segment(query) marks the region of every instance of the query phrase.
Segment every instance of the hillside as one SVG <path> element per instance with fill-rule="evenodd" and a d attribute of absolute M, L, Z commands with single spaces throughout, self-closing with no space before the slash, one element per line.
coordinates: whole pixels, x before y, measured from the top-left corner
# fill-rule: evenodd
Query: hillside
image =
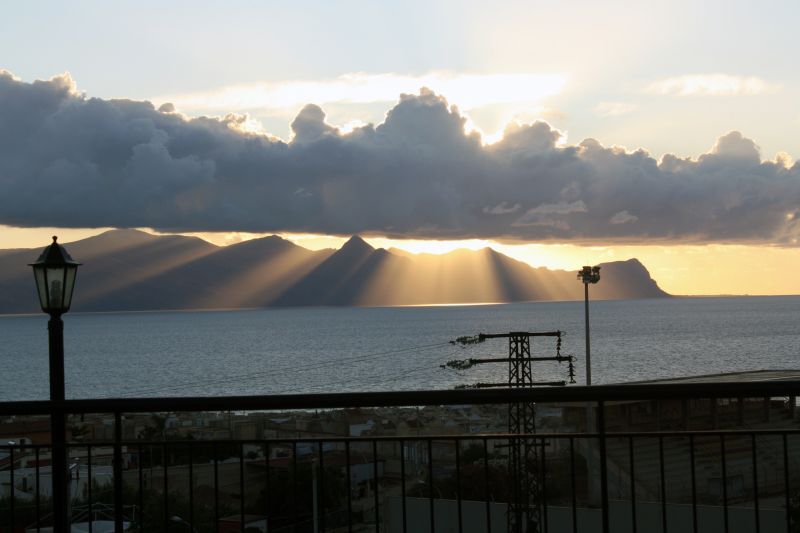
<path fill-rule="evenodd" d="M 311 251 L 275 236 L 219 247 L 197 238 L 181 236 L 158 236 L 134 230 L 114 230 L 67 245 L 73 257 L 82 262 L 72 309 L 80 311 L 141 310 L 333 305 L 338 306 L 363 305 L 373 306 L 559 300 L 582 299 L 583 289 L 574 272 L 535 268 L 490 249 L 458 250 L 442 255 L 408 253 L 396 250 L 375 249 L 359 237 L 353 237 L 339 250 Z M 38 256 L 38 249 L 0 251 L 0 313 L 37 312 L 34 282 L 28 264 Z M 636 259 L 602 264 L 602 281 L 591 289 L 593 299 L 630 299 L 668 296 L 650 276 L 646 268 Z"/>

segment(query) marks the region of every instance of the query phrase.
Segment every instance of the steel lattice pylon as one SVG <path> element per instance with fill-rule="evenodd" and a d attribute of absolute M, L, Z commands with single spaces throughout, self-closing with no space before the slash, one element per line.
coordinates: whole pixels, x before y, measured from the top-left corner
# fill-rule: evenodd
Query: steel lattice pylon
<path fill-rule="evenodd" d="M 509 441 L 509 472 L 512 485 L 512 496 L 507 516 L 509 533 L 539 533 L 542 515 L 538 469 L 538 451 L 535 439 L 520 437 Z M 510 388 L 530 387 L 534 386 L 530 348 L 530 338 L 528 334 L 511 332 L 509 336 L 509 379 L 508 384 Z M 533 402 L 521 402 L 509 405 L 508 417 L 509 433 L 516 434 L 535 434 L 535 406 Z"/>
<path fill-rule="evenodd" d="M 511 490 L 507 519 L 508 533 L 538 533 L 542 531 L 544 505 L 540 489 L 543 470 L 540 465 L 538 448 L 543 444 L 528 435 L 535 434 L 535 404 L 531 402 L 516 402 L 508 405 L 508 433 L 521 436 L 509 438 L 508 459 Z M 570 383 L 575 383 L 574 357 L 561 354 L 562 331 L 548 331 L 544 332 L 516 332 L 496 334 L 482 334 L 472 337 L 461 337 L 452 343 L 469 344 L 481 343 L 488 339 L 509 338 L 509 357 L 475 358 L 450 361 L 442 367 L 463 370 L 478 364 L 508 363 L 508 381 L 500 383 L 477 383 L 471 386 L 478 388 L 506 387 L 511 388 L 532 388 L 538 386 L 565 386 L 567 381 L 533 381 L 533 363 L 546 362 L 568 363 L 568 374 Z M 530 337 L 553 337 L 557 339 L 555 356 L 531 357 Z"/>

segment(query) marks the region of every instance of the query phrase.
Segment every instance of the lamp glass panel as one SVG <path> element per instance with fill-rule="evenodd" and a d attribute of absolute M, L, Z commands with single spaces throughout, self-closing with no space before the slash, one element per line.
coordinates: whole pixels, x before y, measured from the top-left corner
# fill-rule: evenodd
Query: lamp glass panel
<path fill-rule="evenodd" d="M 47 308 L 52 311 L 56 311 L 64 309 L 65 270 L 66 272 L 66 267 L 60 267 L 56 268 L 47 268 L 46 276 L 48 304 Z"/>
<path fill-rule="evenodd" d="M 33 268 L 36 283 L 37 291 L 40 300 L 40 304 L 43 309 L 45 309 L 48 307 L 47 302 L 48 302 L 47 293 L 47 284 L 45 278 L 45 271 L 44 267 L 37 266 Z"/>
<path fill-rule="evenodd" d="M 66 267 L 65 276 L 64 305 L 64 309 L 67 310 L 71 307 L 71 301 L 75 283 L 77 271 L 77 266 L 71 265 Z"/>

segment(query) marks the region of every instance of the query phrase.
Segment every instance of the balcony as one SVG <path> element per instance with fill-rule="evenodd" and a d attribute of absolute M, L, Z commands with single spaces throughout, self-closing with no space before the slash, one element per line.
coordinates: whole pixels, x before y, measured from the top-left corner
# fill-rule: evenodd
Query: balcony
<path fill-rule="evenodd" d="M 652 532 L 791 532 L 799 530 L 800 431 L 795 419 L 800 379 L 770 379 L 755 381 L 721 381 L 520 389 L 464 390 L 265 396 L 43 401 L 0 403 L 0 532 L 52 532 L 49 416 L 67 416 L 71 531 L 193 532 L 228 531 L 441 532 Z M 509 433 L 509 416 L 532 415 L 536 433 Z"/>

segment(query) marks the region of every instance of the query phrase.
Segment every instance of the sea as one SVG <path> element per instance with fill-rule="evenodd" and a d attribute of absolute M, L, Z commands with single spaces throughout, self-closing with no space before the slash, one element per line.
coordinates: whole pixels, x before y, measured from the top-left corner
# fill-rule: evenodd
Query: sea
<path fill-rule="evenodd" d="M 561 354 L 575 356 L 576 381 L 580 384 L 585 380 L 584 302 L 575 302 L 541 302 L 487 305 L 375 308 L 277 308 L 246 310 L 116 313 L 70 313 L 64 316 L 66 392 L 67 398 L 194 396 L 280 394 L 362 391 L 448 389 L 480 382 L 501 382 L 507 378 L 506 364 L 485 364 L 458 371 L 443 367 L 448 361 L 507 356 L 509 343 L 503 338 L 465 346 L 449 343 L 460 336 L 517 331 L 564 331 Z M 600 384 L 751 370 L 800 368 L 800 296 L 762 297 L 675 298 L 590 302 L 591 345 L 593 382 Z M 48 399 L 47 316 L 0 316 L 0 401 Z M 569 380 L 567 363 L 542 362 L 533 366 L 537 381 Z M 555 338 L 532 338 L 533 356 L 555 355 Z"/>

